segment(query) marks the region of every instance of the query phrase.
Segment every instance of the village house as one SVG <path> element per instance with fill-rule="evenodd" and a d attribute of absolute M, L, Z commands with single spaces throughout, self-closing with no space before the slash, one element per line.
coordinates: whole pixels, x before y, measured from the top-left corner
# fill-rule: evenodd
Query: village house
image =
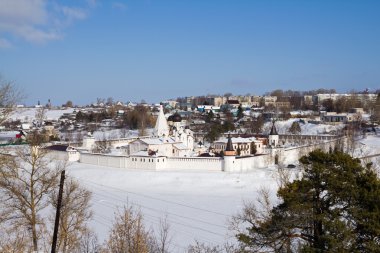
<path fill-rule="evenodd" d="M 360 114 L 354 113 L 341 113 L 339 114 L 335 112 L 326 112 L 322 111 L 320 116 L 321 122 L 328 124 L 336 124 L 347 123 L 356 121 L 360 119 Z"/>

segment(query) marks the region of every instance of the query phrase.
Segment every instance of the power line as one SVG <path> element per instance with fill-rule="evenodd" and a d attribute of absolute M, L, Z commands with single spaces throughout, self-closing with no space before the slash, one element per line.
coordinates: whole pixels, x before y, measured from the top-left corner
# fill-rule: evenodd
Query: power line
<path fill-rule="evenodd" d="M 187 219 L 198 222 L 218 227 L 225 229 L 227 229 L 229 228 L 223 225 L 216 224 L 198 219 L 182 215 L 176 214 L 171 212 L 159 210 L 151 207 L 146 206 L 141 204 L 136 204 L 139 206 L 146 209 L 161 213 L 165 213 L 182 218 Z M 125 203 L 125 201 L 118 197 L 114 197 L 113 195 L 115 194 L 108 193 L 106 194 L 112 195 L 111 199 L 112 198 L 116 200 L 121 201 Z M 101 193 L 94 193 L 95 194 L 107 198 L 110 197 L 106 195 Z"/>
<path fill-rule="evenodd" d="M 177 244 L 169 241 L 170 242 L 166 242 L 178 248 L 182 248 L 183 250 L 187 250 L 187 248 L 183 246 Z M 94 215 L 97 216 L 105 221 L 110 222 L 111 222 L 110 219 L 102 215 L 96 214 Z M 97 219 L 92 219 L 95 221 L 99 223 L 100 224 L 107 226 L 104 222 Z M 109 228 L 111 229 L 112 227 L 108 225 Z"/>
<path fill-rule="evenodd" d="M 130 191 L 110 186 L 105 186 L 107 185 L 100 184 L 90 181 L 82 179 L 80 180 L 83 181 L 87 182 L 91 184 L 97 185 L 102 187 L 111 189 L 136 195 L 151 199 L 152 199 L 172 204 L 189 208 L 196 210 L 197 210 L 214 214 L 230 218 L 231 216 L 226 214 L 210 210 L 202 208 L 192 206 L 185 204 L 172 201 L 159 198 L 150 196 L 143 194 Z"/>
<path fill-rule="evenodd" d="M 225 235 L 219 234 L 212 231 L 197 227 L 187 224 L 185 224 L 175 221 L 169 219 L 170 224 L 171 223 L 180 225 L 189 228 L 189 227 L 193 229 L 202 231 L 210 233 L 216 235 L 220 236 L 225 237 Z M 144 214 L 144 219 L 156 224 L 158 225 L 160 224 L 156 221 L 148 219 L 146 218 L 148 217 L 152 218 L 156 220 L 160 220 L 160 217 L 148 214 Z M 200 237 L 203 241 L 207 241 L 208 243 L 212 243 L 216 244 L 218 243 L 209 238 L 204 238 Z M 98 204 L 108 207 L 113 208 L 118 206 L 112 206 L 106 203 L 102 202 L 98 202 Z M 181 230 L 178 232 L 186 234 L 192 237 L 194 237 L 194 234 L 188 233 L 182 230 Z M 112 223 L 113 221 L 110 220 L 110 219 L 103 216 L 103 220 L 105 220 Z M 97 214 L 95 216 L 102 217 L 101 215 Z M 198 235 L 197 235 L 198 237 L 200 236 Z"/>

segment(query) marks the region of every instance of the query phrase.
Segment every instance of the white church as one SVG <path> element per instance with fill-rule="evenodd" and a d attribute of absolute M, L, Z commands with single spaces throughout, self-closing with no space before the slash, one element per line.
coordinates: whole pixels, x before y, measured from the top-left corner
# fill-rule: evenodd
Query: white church
<path fill-rule="evenodd" d="M 149 138 L 143 138 L 135 140 L 129 143 L 128 150 L 127 154 L 132 156 L 137 155 L 144 155 L 149 156 L 156 155 L 160 156 L 181 157 L 189 157 L 193 154 L 194 142 L 193 132 L 187 127 L 183 124 L 181 118 L 175 119 L 171 127 L 170 128 L 167 120 L 164 115 L 163 110 L 161 106 L 154 130 L 153 135 Z"/>

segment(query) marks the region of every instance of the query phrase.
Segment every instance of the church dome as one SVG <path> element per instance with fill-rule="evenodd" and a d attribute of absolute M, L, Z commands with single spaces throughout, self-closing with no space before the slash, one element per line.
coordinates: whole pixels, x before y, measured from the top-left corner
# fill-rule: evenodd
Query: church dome
<path fill-rule="evenodd" d="M 168 121 L 177 122 L 181 122 L 182 120 L 182 118 L 179 113 L 175 112 L 177 113 L 175 113 L 172 115 L 168 117 Z"/>

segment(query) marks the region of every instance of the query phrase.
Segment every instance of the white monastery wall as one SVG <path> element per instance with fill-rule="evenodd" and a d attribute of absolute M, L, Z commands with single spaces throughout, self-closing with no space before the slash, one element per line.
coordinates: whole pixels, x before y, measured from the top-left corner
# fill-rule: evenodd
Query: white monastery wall
<path fill-rule="evenodd" d="M 124 156 L 114 156 L 99 154 L 88 154 L 82 153 L 80 157 L 80 162 L 83 163 L 95 165 L 111 167 L 122 168 L 126 168 L 127 166 L 127 160 L 128 158 Z"/>
<path fill-rule="evenodd" d="M 275 163 L 275 158 L 277 154 L 279 164 L 292 164 L 297 163 L 300 157 L 316 149 L 321 149 L 326 152 L 331 148 L 334 149 L 336 145 L 340 149 L 345 142 L 344 137 L 343 139 L 333 140 L 311 145 L 307 145 L 299 147 L 283 148 L 279 148 L 271 149 L 271 154 L 267 154 L 243 157 L 226 157 L 222 158 L 214 157 L 169 157 L 163 156 L 159 157 L 151 156 L 133 156 L 129 157 L 125 156 L 115 156 L 100 154 L 80 153 L 80 162 L 94 165 L 133 169 L 148 170 L 174 170 L 213 171 L 240 172 L 247 172 L 259 168 L 264 168 Z"/>
<path fill-rule="evenodd" d="M 192 157 L 169 157 L 171 158 L 167 158 L 167 161 L 164 168 L 160 168 L 163 170 L 183 170 L 214 171 L 222 171 L 222 163 L 223 159 L 221 158 L 214 158 L 206 157 L 208 158 Z"/>
<path fill-rule="evenodd" d="M 292 164 L 298 162 L 299 158 L 300 158 L 305 155 L 306 155 L 312 151 L 318 149 L 320 149 L 325 152 L 329 152 L 330 148 L 333 150 L 336 147 L 342 149 L 346 144 L 346 137 L 338 139 L 332 140 L 331 140 L 315 144 L 301 146 L 299 147 L 286 148 L 286 149 L 274 151 L 279 154 L 279 163 L 286 164 Z"/>
<path fill-rule="evenodd" d="M 245 172 L 252 171 L 255 169 L 260 168 L 264 168 L 273 163 L 272 160 L 271 156 L 269 154 L 265 154 L 265 155 L 252 156 L 248 157 L 244 157 L 236 158 L 234 161 L 233 170 L 229 172 Z"/>
<path fill-rule="evenodd" d="M 161 168 L 164 167 L 165 163 L 167 159 L 166 157 L 130 157 L 129 156 L 128 161 L 126 168 L 131 169 L 151 170 L 156 170 Z"/>
<path fill-rule="evenodd" d="M 64 151 L 66 152 L 58 151 L 50 151 L 48 152 L 48 156 L 50 159 L 59 160 L 65 160 L 71 162 L 75 161 L 79 161 L 80 157 L 80 153 L 76 151 Z"/>

